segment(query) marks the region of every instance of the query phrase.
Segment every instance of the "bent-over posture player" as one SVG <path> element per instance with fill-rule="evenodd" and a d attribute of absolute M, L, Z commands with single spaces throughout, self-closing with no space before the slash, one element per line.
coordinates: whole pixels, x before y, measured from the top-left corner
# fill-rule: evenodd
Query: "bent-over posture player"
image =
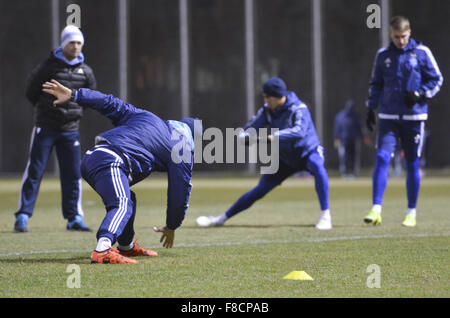
<path fill-rule="evenodd" d="M 133 241 L 134 231 L 133 225 L 136 212 L 136 197 L 129 187 L 148 177 L 152 171 L 163 171 L 168 173 L 168 189 L 166 226 L 153 229 L 162 233 L 161 240 L 164 247 L 169 248 L 173 246 L 176 229 L 181 225 L 187 210 L 192 186 L 190 182 L 192 174 L 194 149 L 194 128 L 200 135 L 202 130 L 194 118 L 184 118 L 180 121 L 170 120 L 163 120 L 151 112 L 137 108 L 111 95 L 88 89 L 71 90 L 55 81 L 43 83 L 43 91 L 56 97 L 54 104 L 64 103 L 68 100 L 73 100 L 83 106 L 93 108 L 110 119 L 115 128 L 96 136 L 96 146 L 87 151 L 82 161 L 81 171 L 83 177 L 102 198 L 107 212 L 97 232 L 97 246 L 91 256 L 91 263 L 138 263 L 128 256 L 157 256 L 156 252 L 141 247 Z M 175 157 L 173 154 L 173 149 L 179 149 Z M 117 240 L 118 248 L 111 248 Z M 180 155 L 189 160 L 178 160 Z"/>

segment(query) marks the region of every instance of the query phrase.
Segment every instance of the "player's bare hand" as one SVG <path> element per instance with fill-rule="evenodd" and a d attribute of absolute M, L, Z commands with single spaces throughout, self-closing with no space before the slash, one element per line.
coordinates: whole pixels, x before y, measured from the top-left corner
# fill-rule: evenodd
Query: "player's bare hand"
<path fill-rule="evenodd" d="M 175 232 L 174 230 L 171 230 L 166 227 L 154 227 L 154 231 L 162 233 L 162 235 L 160 241 L 163 245 L 163 247 L 167 248 L 171 248 L 173 247 Z"/>
<path fill-rule="evenodd" d="M 55 106 L 58 104 L 62 104 L 70 100 L 72 93 L 71 89 L 68 88 L 64 86 L 55 80 L 51 80 L 51 82 L 45 82 L 42 86 L 42 91 L 49 94 L 53 95 L 57 99 L 53 102 L 53 106 Z"/>

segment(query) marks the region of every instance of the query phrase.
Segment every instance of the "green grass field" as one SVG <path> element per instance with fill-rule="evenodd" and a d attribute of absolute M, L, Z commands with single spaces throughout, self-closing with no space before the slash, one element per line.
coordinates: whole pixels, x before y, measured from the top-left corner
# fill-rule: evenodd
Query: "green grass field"
<path fill-rule="evenodd" d="M 58 180 L 48 178 L 43 181 L 34 216 L 29 220 L 29 233 L 12 233 L 20 180 L 0 180 L 0 297 L 126 297 L 237 298 L 360 297 L 450 297 L 450 220 L 447 209 L 450 205 L 450 177 L 425 178 L 422 183 L 418 207 L 418 227 L 410 229 L 401 226 L 406 205 L 404 179 L 390 179 L 383 204 L 383 223 L 380 227 L 367 226 L 362 220 L 371 204 L 371 184 L 368 178 L 353 180 L 330 179 L 330 201 L 333 217 L 334 229 L 330 231 L 317 231 L 314 226 L 320 214 L 312 180 L 291 178 L 248 210 L 238 215 L 221 228 L 198 228 L 194 220 L 201 215 L 217 215 L 223 212 L 243 193 L 255 185 L 257 179 L 251 178 L 194 178 L 190 207 L 182 227 L 177 230 L 174 249 L 160 248 L 159 236 L 151 227 L 165 225 L 166 183 L 164 179 L 151 178 L 133 187 L 139 201 L 135 229 L 141 245 L 155 249 L 160 255 L 156 258 L 138 258 L 139 265 L 90 265 L 90 253 L 96 244 L 95 233 L 67 233 L 60 209 L 60 194 Z M 84 182 L 83 203 L 86 223 L 96 229 L 105 214 L 100 197 Z M 379 265 L 380 272 L 380 288 L 369 288 L 366 284 L 372 273 L 367 271 L 371 264 Z M 73 272 L 67 271 L 71 264 L 79 265 L 81 288 L 69 288 L 67 282 Z M 287 280 L 282 277 L 293 271 L 306 271 L 314 280 Z"/>

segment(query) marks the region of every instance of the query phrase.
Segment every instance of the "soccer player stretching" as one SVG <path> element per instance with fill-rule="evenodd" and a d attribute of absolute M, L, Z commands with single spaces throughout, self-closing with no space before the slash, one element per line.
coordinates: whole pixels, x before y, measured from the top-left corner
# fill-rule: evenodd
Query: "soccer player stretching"
<path fill-rule="evenodd" d="M 155 232 L 162 232 L 161 241 L 164 247 L 171 248 L 174 242 L 175 230 L 181 225 L 186 213 L 190 196 L 194 149 L 194 128 L 200 135 L 202 129 L 195 123 L 193 118 L 185 118 L 180 121 L 170 120 L 165 121 L 149 111 L 137 108 L 111 95 L 106 95 L 90 89 L 71 90 L 56 81 L 43 83 L 43 91 L 56 97 L 54 105 L 72 100 L 83 106 L 97 110 L 111 120 L 115 128 L 105 132 L 96 137 L 96 146 L 87 151 L 82 161 L 81 172 L 83 177 L 101 197 L 105 206 L 106 214 L 97 232 L 97 246 L 91 256 L 91 263 L 138 263 L 131 256 L 157 256 L 156 252 L 141 247 L 133 241 L 134 233 L 133 225 L 136 212 L 136 197 L 130 187 L 147 177 L 154 171 L 165 171 L 168 175 L 167 207 L 166 227 L 155 228 Z M 187 160 L 183 160 L 179 157 L 181 150 Z M 111 248 L 118 241 L 118 249 Z M 182 149 L 176 146 L 180 144 L 184 145 Z"/>
<path fill-rule="evenodd" d="M 264 174 L 256 187 L 243 195 L 224 213 L 217 217 L 211 216 L 198 218 L 196 223 L 200 226 L 219 226 L 224 225 L 225 221 L 240 212 L 248 208 L 256 201 L 263 197 L 290 176 L 300 171 L 309 171 L 315 178 L 315 189 L 318 196 L 322 213 L 315 228 L 322 230 L 328 230 L 332 228 L 331 215 L 329 208 L 328 176 L 324 164 L 323 150 L 318 137 L 309 111 L 306 105 L 297 97 L 295 93 L 286 89 L 286 85 L 283 80 L 277 77 L 273 77 L 266 82 L 263 87 L 263 93 L 265 104 L 248 124 L 244 127 L 244 131 L 250 128 L 257 130 L 263 127 L 278 128 L 278 132 L 268 136 L 268 140 L 278 139 L 279 145 L 279 168 L 277 172 L 272 174 Z"/>

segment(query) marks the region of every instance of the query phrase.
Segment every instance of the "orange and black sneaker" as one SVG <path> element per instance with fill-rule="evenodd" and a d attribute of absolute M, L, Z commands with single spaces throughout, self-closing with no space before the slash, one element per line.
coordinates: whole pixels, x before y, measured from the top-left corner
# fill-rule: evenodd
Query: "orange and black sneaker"
<path fill-rule="evenodd" d="M 97 252 L 95 249 L 92 253 L 91 258 L 91 263 L 108 264 L 137 264 L 137 261 L 133 259 L 128 258 L 124 256 L 120 255 L 118 250 L 111 247 L 107 250 L 103 252 Z"/>
<path fill-rule="evenodd" d="M 152 250 L 141 247 L 137 242 L 135 239 L 133 248 L 127 251 L 123 251 L 119 249 L 118 250 L 118 251 L 121 255 L 129 257 L 132 256 L 151 256 L 155 257 L 158 256 L 158 253 Z"/>

